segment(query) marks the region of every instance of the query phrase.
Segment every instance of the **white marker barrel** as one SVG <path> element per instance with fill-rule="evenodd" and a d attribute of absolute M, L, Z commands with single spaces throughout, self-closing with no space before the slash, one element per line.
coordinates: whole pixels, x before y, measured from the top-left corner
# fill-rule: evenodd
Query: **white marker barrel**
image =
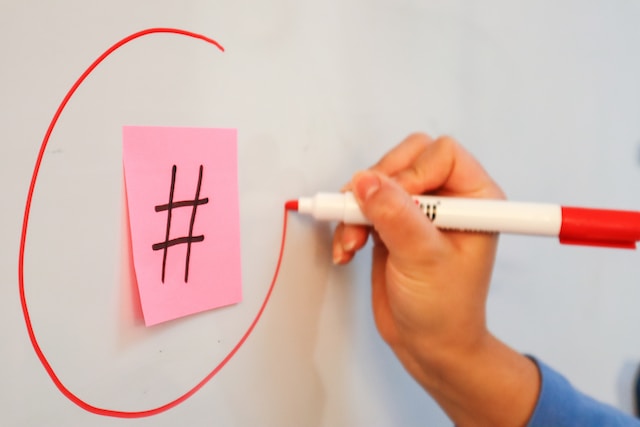
<path fill-rule="evenodd" d="M 459 198 L 432 196 L 412 196 L 427 218 L 440 228 L 467 231 L 496 232 L 553 236 L 559 236 L 562 220 L 562 214 L 560 205 L 480 199 Z M 350 224 L 371 224 L 361 212 L 357 203 L 351 193 L 319 193 L 313 197 L 299 199 L 298 212 L 313 216 L 316 220 L 341 221 Z"/>

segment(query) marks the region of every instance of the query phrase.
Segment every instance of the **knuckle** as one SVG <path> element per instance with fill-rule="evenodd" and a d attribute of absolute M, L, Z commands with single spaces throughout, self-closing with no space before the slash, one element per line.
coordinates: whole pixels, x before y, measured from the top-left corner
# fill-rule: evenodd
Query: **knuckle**
<path fill-rule="evenodd" d="M 417 144 L 421 144 L 425 146 L 425 147 L 430 144 L 433 140 L 433 138 L 427 134 L 423 132 L 416 132 L 409 134 L 405 139 L 405 141 L 410 141 Z"/>
<path fill-rule="evenodd" d="M 391 223 L 401 221 L 403 221 L 407 216 L 411 207 L 411 205 L 408 198 L 403 198 L 403 199 L 394 203 L 386 203 L 381 206 L 378 217 L 382 221 L 386 223 Z"/>
<path fill-rule="evenodd" d="M 434 143 L 438 148 L 447 152 L 453 152 L 457 150 L 459 145 L 456 139 L 448 135 L 443 135 L 438 138 Z"/>
<path fill-rule="evenodd" d="M 424 166 L 422 162 L 416 162 L 410 166 L 409 171 L 411 179 L 415 181 L 422 181 L 426 173 Z"/>

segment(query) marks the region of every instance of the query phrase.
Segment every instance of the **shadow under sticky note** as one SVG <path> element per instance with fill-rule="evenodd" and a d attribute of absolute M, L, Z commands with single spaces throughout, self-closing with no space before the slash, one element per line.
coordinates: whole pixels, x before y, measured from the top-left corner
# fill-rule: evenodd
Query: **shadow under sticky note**
<path fill-rule="evenodd" d="M 127 126 L 123 129 L 123 159 L 134 266 L 145 324 L 148 326 L 207 310 L 236 303 L 242 299 L 237 152 L 237 134 L 235 129 L 157 127 Z"/>

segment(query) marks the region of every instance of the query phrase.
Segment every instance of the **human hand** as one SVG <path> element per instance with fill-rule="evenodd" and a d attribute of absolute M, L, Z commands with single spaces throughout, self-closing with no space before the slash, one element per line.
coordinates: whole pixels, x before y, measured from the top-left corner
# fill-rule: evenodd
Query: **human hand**
<path fill-rule="evenodd" d="M 355 174 L 350 186 L 363 212 L 373 224 L 375 239 L 372 274 L 374 316 L 381 336 L 398 353 L 433 353 L 444 346 L 448 349 L 472 345 L 485 334 L 485 302 L 493 264 L 497 240 L 497 235 L 444 231 L 438 230 L 415 205 L 409 194 L 434 194 L 464 197 L 504 198 L 502 192 L 476 160 L 451 138 L 441 138 L 435 141 L 425 135 L 417 134 L 409 137 L 389 152 L 372 169 Z M 368 228 L 340 224 L 336 230 L 334 241 L 334 253 L 338 263 L 347 263 L 366 241 Z M 424 347 L 415 350 L 416 344 Z"/>
<path fill-rule="evenodd" d="M 357 251 L 365 245 L 369 231 L 373 234 L 374 242 L 371 277 L 373 313 L 378 330 L 408 371 L 438 402 L 454 421 L 461 425 L 520 425 L 530 413 L 537 397 L 538 384 L 537 371 L 533 363 L 494 338 L 487 329 L 485 307 L 498 239 L 497 234 L 460 232 L 439 230 L 427 219 L 408 195 L 424 193 L 471 198 L 504 198 L 502 191 L 474 158 L 453 139 L 446 137 L 433 140 L 425 135 L 417 134 L 409 137 L 389 152 L 369 170 L 357 173 L 346 188 L 352 190 L 363 213 L 372 223 L 372 228 L 340 224 L 336 229 L 333 246 L 334 262 L 338 264 L 348 263 Z"/>

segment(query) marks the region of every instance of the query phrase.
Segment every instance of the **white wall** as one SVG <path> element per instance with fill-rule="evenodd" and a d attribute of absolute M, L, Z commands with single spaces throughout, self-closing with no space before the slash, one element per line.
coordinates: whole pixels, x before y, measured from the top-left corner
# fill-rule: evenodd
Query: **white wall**
<path fill-rule="evenodd" d="M 250 322 L 263 299 L 274 270 L 281 229 L 282 204 L 287 198 L 340 187 L 355 170 L 366 167 L 412 130 L 452 134 L 477 155 L 513 199 L 640 209 L 640 3 L 632 0 L 560 1 L 383 0 L 269 1 L 170 1 L 46 2 L 5 0 L 0 6 L 2 141 L 0 145 L 3 214 L 0 255 L 0 403 L 2 424 L 21 426 L 68 425 L 374 426 L 451 424 L 428 396 L 409 378 L 376 334 L 369 307 L 368 255 L 362 254 L 350 268 L 334 268 L 330 262 L 330 228 L 292 216 L 281 275 L 263 319 L 236 357 L 208 384 L 188 402 L 156 417 L 130 421 L 97 416 L 79 409 L 58 392 L 37 359 L 27 337 L 18 294 L 17 260 L 24 205 L 35 159 L 50 119 L 71 84 L 99 54 L 122 37 L 147 27 L 170 26 L 199 32 L 218 40 L 227 50 L 222 54 L 201 42 L 168 36 L 152 36 L 130 43 L 100 66 L 74 96 L 51 138 L 35 191 L 25 258 L 25 288 L 35 330 L 43 349 L 62 381 L 84 401 L 114 409 L 139 410 L 163 404 L 186 391 L 227 353 Z M 244 302 L 149 329 L 141 325 L 135 292 L 128 286 L 130 271 L 123 199 L 120 130 L 125 124 L 230 127 L 239 129 L 242 247 Z M 640 356 L 639 265 L 637 252 L 561 246 L 551 239 L 503 236 L 489 303 L 490 324 L 495 333 L 523 352 L 534 354 L 567 375 L 582 391 L 630 411 L 630 383 Z"/>

